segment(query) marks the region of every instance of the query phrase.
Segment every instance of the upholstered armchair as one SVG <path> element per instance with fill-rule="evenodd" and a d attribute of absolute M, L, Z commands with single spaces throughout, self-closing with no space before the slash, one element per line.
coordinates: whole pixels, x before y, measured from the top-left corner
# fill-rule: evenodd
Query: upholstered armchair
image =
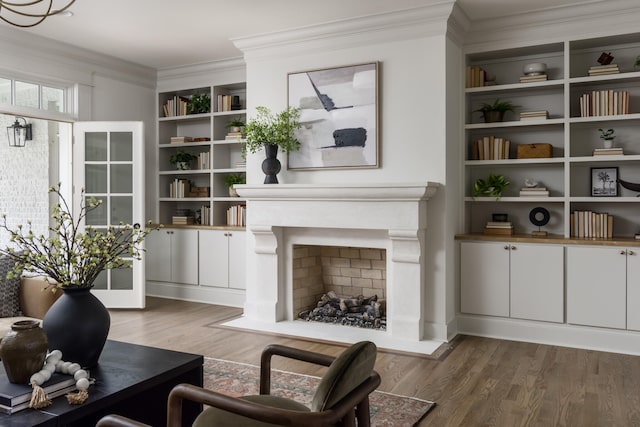
<path fill-rule="evenodd" d="M 182 404 L 184 399 L 210 406 L 197 417 L 193 427 L 214 426 L 218 427 L 231 426 L 303 426 L 308 427 L 331 426 L 356 426 L 370 426 L 368 395 L 380 385 L 380 376 L 373 370 L 377 352 L 376 346 L 372 342 L 364 341 L 352 345 L 336 358 L 326 355 L 279 345 L 271 345 L 265 348 L 261 356 L 260 395 L 236 398 L 188 384 L 177 385 L 169 394 L 167 427 L 181 426 Z M 297 402 L 270 394 L 271 358 L 276 355 L 329 367 L 323 376 L 314 394 L 311 409 Z M 110 415 L 101 419 L 96 427 L 139 427 L 144 425 L 116 415 Z"/>

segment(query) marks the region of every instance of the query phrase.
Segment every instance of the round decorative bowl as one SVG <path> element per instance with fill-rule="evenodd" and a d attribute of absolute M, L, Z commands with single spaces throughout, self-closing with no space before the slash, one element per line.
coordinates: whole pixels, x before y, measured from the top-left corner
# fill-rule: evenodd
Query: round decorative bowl
<path fill-rule="evenodd" d="M 547 70 L 547 66 L 546 63 L 528 63 L 530 64 L 526 64 L 523 68 L 523 71 L 525 75 L 538 75 L 545 74 Z"/>

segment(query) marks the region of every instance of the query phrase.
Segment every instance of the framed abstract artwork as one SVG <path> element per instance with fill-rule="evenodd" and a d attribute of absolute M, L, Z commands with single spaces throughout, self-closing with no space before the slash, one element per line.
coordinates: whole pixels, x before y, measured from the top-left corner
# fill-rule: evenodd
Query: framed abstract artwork
<path fill-rule="evenodd" d="M 300 150 L 288 153 L 288 169 L 356 168 L 379 168 L 378 105 L 378 62 L 339 67 L 291 73 L 288 74 L 288 106 L 300 108 L 300 121 L 303 126 L 297 131 L 296 135 L 301 144 Z"/>

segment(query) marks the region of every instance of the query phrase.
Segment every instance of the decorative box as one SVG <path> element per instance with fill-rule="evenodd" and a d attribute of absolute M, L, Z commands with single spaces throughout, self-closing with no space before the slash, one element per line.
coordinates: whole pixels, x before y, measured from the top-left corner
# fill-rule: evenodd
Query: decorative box
<path fill-rule="evenodd" d="M 552 153 L 553 149 L 551 144 L 545 143 L 539 144 L 519 144 L 517 147 L 517 158 L 548 158 L 552 157 Z"/>

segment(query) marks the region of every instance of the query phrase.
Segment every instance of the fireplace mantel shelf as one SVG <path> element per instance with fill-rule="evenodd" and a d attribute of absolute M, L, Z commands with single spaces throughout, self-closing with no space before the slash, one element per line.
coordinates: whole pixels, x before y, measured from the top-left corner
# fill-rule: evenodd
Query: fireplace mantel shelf
<path fill-rule="evenodd" d="M 274 201 L 297 200 L 323 200 L 372 201 L 411 201 L 428 200 L 436 191 L 440 184 L 432 182 L 425 183 L 387 184 L 361 184 L 355 185 L 333 184 L 320 185 L 314 184 L 293 184 L 251 185 L 247 184 L 234 186 L 239 195 L 248 200 L 269 200 Z"/>

